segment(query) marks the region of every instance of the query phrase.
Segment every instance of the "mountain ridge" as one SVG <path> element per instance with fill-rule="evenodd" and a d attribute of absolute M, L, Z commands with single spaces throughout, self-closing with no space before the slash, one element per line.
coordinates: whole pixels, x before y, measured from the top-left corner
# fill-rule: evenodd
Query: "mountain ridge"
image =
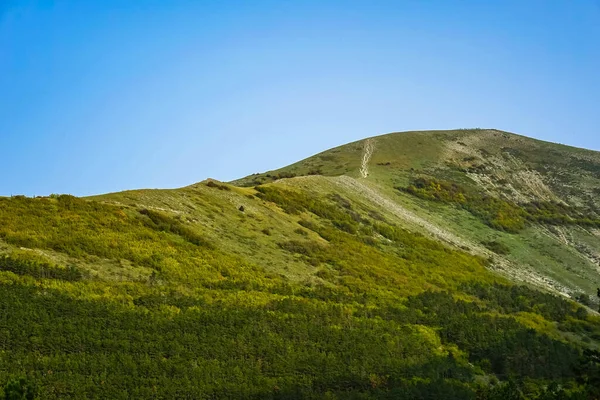
<path fill-rule="evenodd" d="M 561 147 L 569 151 L 589 153 L 590 156 L 600 160 L 600 151 L 565 144 L 557 143 L 529 137 L 523 135 L 491 128 L 490 129 L 477 128 L 473 129 L 436 130 L 420 131 L 402 131 L 386 133 L 350 142 L 318 153 L 286 166 L 263 173 L 256 173 L 243 178 L 235 179 L 229 183 L 236 184 L 242 183 L 250 177 L 264 175 L 268 173 L 281 171 L 292 168 L 296 165 L 300 164 L 317 157 L 328 154 L 345 147 L 360 144 L 367 140 L 375 140 L 414 134 L 421 135 L 432 135 L 436 134 L 441 135 L 464 134 L 475 133 L 493 133 L 505 135 L 522 140 L 525 140 L 542 146 Z"/>

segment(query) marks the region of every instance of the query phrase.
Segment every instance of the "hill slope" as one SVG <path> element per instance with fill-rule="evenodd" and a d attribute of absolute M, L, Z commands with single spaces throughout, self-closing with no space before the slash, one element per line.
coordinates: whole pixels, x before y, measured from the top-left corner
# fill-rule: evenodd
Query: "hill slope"
<path fill-rule="evenodd" d="M 600 206 L 600 153 L 536 140 L 501 131 L 476 129 L 468 130 L 394 133 L 340 146 L 279 170 L 253 175 L 231 183 L 245 186 L 266 183 L 282 177 L 316 174 L 362 178 L 360 170 L 367 142 L 374 149 L 367 165 L 369 177 L 360 179 L 360 186 L 354 181 L 355 189 L 365 185 L 386 196 L 398 206 L 407 208 L 434 226 L 427 231 L 442 229 L 459 238 L 455 242 L 483 253 L 478 247 L 482 243 L 499 242 L 511 249 L 509 254 L 501 254 L 499 267 L 519 279 L 527 280 L 567 294 L 582 293 L 593 296 L 600 283 L 600 232 L 598 223 Z M 531 217 L 517 218 L 517 225 L 528 219 L 543 223 L 525 224 L 521 227 L 490 226 L 491 213 L 480 210 L 478 218 L 477 205 L 460 203 L 457 199 L 445 198 L 434 190 L 428 193 L 404 190 L 423 177 L 429 185 L 433 182 L 459 186 L 458 190 L 470 193 L 473 201 L 485 196 L 511 203 L 503 209 L 495 208 L 492 212 L 520 212 L 519 208 L 539 207 L 544 210 Z M 424 198 L 435 201 L 420 201 Z"/>
<path fill-rule="evenodd" d="M 594 152 L 545 143 L 494 130 L 394 133 L 338 147 L 277 171 L 254 175 L 229 184 L 211 180 L 176 190 L 138 190 L 80 199 L 69 196 L 0 198 L 0 383 L 23 374 L 19 387 L 36 384 L 41 398 L 495 398 L 519 391 L 527 398 L 594 398 L 599 368 L 600 319 L 594 312 L 566 298 L 570 296 L 595 309 L 600 243 L 598 205 L 600 156 Z"/>

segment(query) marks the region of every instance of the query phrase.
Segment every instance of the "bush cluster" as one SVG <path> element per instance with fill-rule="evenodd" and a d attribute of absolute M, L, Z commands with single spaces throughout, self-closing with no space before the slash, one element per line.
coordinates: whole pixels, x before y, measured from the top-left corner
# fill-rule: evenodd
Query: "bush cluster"
<path fill-rule="evenodd" d="M 528 222 L 543 223 L 557 225 L 580 225 L 600 227 L 600 218 L 586 216 L 585 212 L 561 203 L 536 201 L 525 204 L 519 204 L 488 195 L 469 190 L 455 183 L 443 181 L 432 178 L 421 177 L 414 180 L 412 184 L 405 188 L 399 187 L 398 189 L 424 199 L 454 204 L 468 211 L 479 218 L 485 223 L 495 229 L 512 233 L 516 233 L 524 229 Z"/>

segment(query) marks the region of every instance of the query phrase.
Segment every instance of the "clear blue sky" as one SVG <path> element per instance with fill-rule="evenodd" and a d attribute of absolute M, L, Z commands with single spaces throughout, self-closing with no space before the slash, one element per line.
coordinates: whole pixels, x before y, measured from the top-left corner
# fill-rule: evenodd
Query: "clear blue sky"
<path fill-rule="evenodd" d="M 552 141 L 600 150 L 600 4 L 599 0 L 396 1 L 260 1 L 94 0 L 50 1 L 0 0 L 0 195 L 66 193 L 85 195 L 134 188 L 179 187 L 210 177 L 227 180 L 280 167 L 336 145 L 390 131 L 491 127 Z"/>

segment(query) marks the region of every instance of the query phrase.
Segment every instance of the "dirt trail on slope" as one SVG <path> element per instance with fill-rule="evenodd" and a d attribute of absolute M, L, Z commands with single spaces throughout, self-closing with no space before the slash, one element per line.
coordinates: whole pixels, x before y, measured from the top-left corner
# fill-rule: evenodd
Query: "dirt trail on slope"
<path fill-rule="evenodd" d="M 373 153 L 374 149 L 374 139 L 366 139 L 365 142 L 360 171 L 362 178 L 367 178 L 368 176 L 368 164 Z"/>
<path fill-rule="evenodd" d="M 351 177 L 345 176 L 340 176 L 335 178 L 335 182 L 339 185 L 359 193 L 367 199 L 411 224 L 424 228 L 436 237 L 450 244 L 457 246 L 468 246 L 473 247 L 472 243 L 468 243 L 464 240 L 456 235 L 444 230 L 419 216 L 380 194 L 375 190 Z"/>
<path fill-rule="evenodd" d="M 478 243 L 463 238 L 419 216 L 395 202 L 363 183 L 353 178 L 346 176 L 333 177 L 333 182 L 343 188 L 354 191 L 375 204 L 410 224 L 424 229 L 435 238 L 459 248 L 468 248 L 474 254 L 488 258 L 493 258 L 494 263 L 490 268 L 516 281 L 526 282 L 569 297 L 570 290 L 565 286 L 522 265 L 517 266 L 508 260 L 492 252 Z"/>

